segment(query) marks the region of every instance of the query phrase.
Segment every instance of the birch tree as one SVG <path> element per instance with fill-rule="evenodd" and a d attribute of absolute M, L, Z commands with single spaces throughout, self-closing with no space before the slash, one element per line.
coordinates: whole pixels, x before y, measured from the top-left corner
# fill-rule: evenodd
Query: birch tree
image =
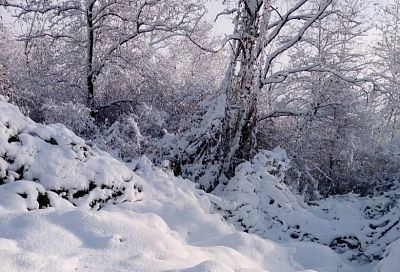
<path fill-rule="evenodd" d="M 220 98 L 212 104 L 200 123 L 199 128 L 193 128 L 186 138 L 186 147 L 182 148 L 183 155 L 178 155 L 178 159 L 183 163 L 182 174 L 195 179 L 207 190 L 213 190 L 219 183 L 226 183 L 233 174 L 237 165 L 246 160 L 250 159 L 257 149 L 257 143 L 256 139 L 258 118 L 257 107 L 257 101 L 261 92 L 270 84 L 282 82 L 291 74 L 317 67 L 318 63 L 308 63 L 282 70 L 274 69 L 274 64 L 301 40 L 306 31 L 315 21 L 330 14 L 328 9 L 333 0 L 324 0 L 318 1 L 318 5 L 314 5 L 314 1 L 304 0 L 294 1 L 285 1 L 284 5 L 277 6 L 283 2 L 268 0 L 241 0 L 234 1 L 235 5 L 226 9 L 222 14 L 232 14 L 234 18 L 234 34 L 226 38 L 232 51 L 229 66 L 219 92 Z"/>
<path fill-rule="evenodd" d="M 280 14 L 276 7 L 274 1 L 240 1 L 237 9 L 235 34 L 237 39 L 234 45 L 234 50 L 229 70 L 228 83 L 224 90 L 227 96 L 226 116 L 223 125 L 222 151 L 224 157 L 223 172 L 231 176 L 237 164 L 244 160 L 249 160 L 256 148 L 257 110 L 257 99 L 264 86 L 272 83 L 281 82 L 291 73 L 309 69 L 312 66 L 299 66 L 289 70 L 273 72 L 272 67 L 275 60 L 300 41 L 306 30 L 317 20 L 322 16 L 332 1 L 322 1 L 316 10 L 305 9 L 309 1 L 302 0 L 290 6 L 284 14 Z M 285 26 L 290 26 L 298 28 L 291 36 L 281 39 Z M 299 20 L 300 24 L 290 24 L 292 20 Z"/>

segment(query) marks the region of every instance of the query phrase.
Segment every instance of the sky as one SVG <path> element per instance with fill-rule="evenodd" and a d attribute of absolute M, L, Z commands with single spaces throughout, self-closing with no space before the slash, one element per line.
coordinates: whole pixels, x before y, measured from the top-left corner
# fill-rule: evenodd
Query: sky
<path fill-rule="evenodd" d="M 9 13 L 4 11 L 4 8 L 0 8 L 0 19 L 2 22 L 2 23 L 7 25 L 10 26 L 12 25 L 13 19 L 9 14 L 7 14 Z"/>
<path fill-rule="evenodd" d="M 215 23 L 214 24 L 214 31 L 219 34 L 230 34 L 233 30 L 233 25 L 230 19 L 226 16 L 220 16 L 216 22 L 214 22 L 214 19 L 216 18 L 217 14 L 223 11 L 225 7 L 220 3 L 223 1 L 219 0 L 211 0 L 207 5 L 208 12 L 207 17 L 207 19 Z"/>

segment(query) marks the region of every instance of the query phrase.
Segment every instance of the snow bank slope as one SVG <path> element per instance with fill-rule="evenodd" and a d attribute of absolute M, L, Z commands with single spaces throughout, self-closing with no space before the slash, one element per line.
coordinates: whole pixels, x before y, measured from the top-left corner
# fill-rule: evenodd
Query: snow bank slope
<path fill-rule="evenodd" d="M 0 210 L 5 208 L 10 211 L 23 211 L 49 207 L 69 206 L 73 205 L 82 207 L 99 209 L 107 202 L 120 203 L 126 201 L 135 201 L 139 199 L 140 184 L 140 178 L 127 167 L 107 154 L 102 152 L 93 150 L 80 138 L 60 124 L 55 124 L 47 126 L 35 123 L 21 114 L 17 108 L 5 102 L 0 102 L 0 196 Z"/>
<path fill-rule="evenodd" d="M 209 213 L 212 206 L 207 195 L 194 188 L 193 184 L 155 168 L 144 158 L 131 164 L 131 169 L 102 152 L 93 150 L 80 139 L 60 125 L 45 126 L 34 123 L 20 114 L 16 108 L 4 102 L 0 102 L 0 156 L 1 160 L 0 211 L 0 272 L 27 271 L 219 271 L 277 271 L 281 272 L 304 271 L 354 271 L 327 247 L 309 243 L 297 243 L 285 246 L 248 234 L 239 232 L 222 220 L 220 216 Z"/>

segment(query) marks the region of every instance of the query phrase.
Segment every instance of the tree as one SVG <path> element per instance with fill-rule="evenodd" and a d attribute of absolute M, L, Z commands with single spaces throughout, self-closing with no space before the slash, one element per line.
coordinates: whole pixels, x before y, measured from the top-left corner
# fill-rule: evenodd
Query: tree
<path fill-rule="evenodd" d="M 380 95 L 380 99 L 383 106 L 382 110 L 388 125 L 392 126 L 391 137 L 393 138 L 398 136 L 398 132 L 400 128 L 399 124 L 400 112 L 400 83 L 398 79 L 400 72 L 400 61 L 399 57 L 400 51 L 400 0 L 395 0 L 385 4 L 383 3 L 377 5 L 378 10 L 377 13 L 381 16 L 377 16 L 376 24 L 376 28 L 378 31 L 379 37 L 373 49 L 376 60 L 375 64 L 372 68 L 373 70 L 372 75 L 376 78 L 378 85 L 376 90 Z"/>
<path fill-rule="evenodd" d="M 15 48 L 17 47 L 11 37 L 13 36 L 12 31 L 4 25 L 3 25 L 1 21 L 1 16 L 0 18 L 0 95 L 6 96 L 10 100 L 7 100 L 11 102 L 16 104 L 22 105 L 18 103 L 17 98 L 15 94 L 15 89 L 12 83 L 12 76 L 11 72 L 12 68 L 10 64 L 13 62 L 16 51 Z"/>
<path fill-rule="evenodd" d="M 222 14 L 234 14 L 234 34 L 227 39 L 232 50 L 230 61 L 225 77 L 220 89 L 218 101 L 214 102 L 203 117 L 198 126 L 192 129 L 184 138 L 182 146 L 177 153 L 178 159 L 182 164 L 182 174 L 198 181 L 206 190 L 211 191 L 220 183 L 226 183 L 229 178 L 233 176 L 236 166 L 242 162 L 251 158 L 257 149 L 257 143 L 256 139 L 258 118 L 257 109 L 257 101 L 260 93 L 270 84 L 283 82 L 289 75 L 317 67 L 318 63 L 307 64 L 280 70 L 274 69 L 274 64 L 301 40 L 306 31 L 316 20 L 330 14 L 327 10 L 333 0 L 323 0 L 314 5 L 314 1 L 302 0 L 295 3 L 290 1 L 287 7 L 283 5 L 278 10 L 277 2 L 270 0 L 235 0 L 236 7 L 226 9 Z"/>
<path fill-rule="evenodd" d="M 273 64 L 276 59 L 300 41 L 306 30 L 317 20 L 323 16 L 325 11 L 332 1 L 324 1 L 315 9 L 310 6 L 308 11 L 302 10 L 311 2 L 303 0 L 294 4 L 282 16 L 274 6 L 274 1 L 263 1 L 240 1 L 237 9 L 235 34 L 239 37 L 234 46 L 234 50 L 228 74 L 228 83 L 224 90 L 227 96 L 226 116 L 223 123 L 222 146 L 222 152 L 224 160 L 223 172 L 229 178 L 234 172 L 236 165 L 244 160 L 248 160 L 253 155 L 256 146 L 257 114 L 257 99 L 264 86 L 273 83 L 284 81 L 289 74 L 310 69 L 310 65 L 295 67 L 289 70 L 273 72 Z M 281 41 L 285 26 L 297 26 L 297 29 L 293 35 L 284 37 L 285 41 Z M 289 24 L 294 20 L 301 20 L 301 24 Z"/>
<path fill-rule="evenodd" d="M 86 104 L 92 109 L 96 109 L 96 82 L 102 74 L 106 67 L 118 64 L 117 58 L 124 58 L 124 52 L 131 52 L 137 50 L 143 40 L 154 44 L 161 43 L 172 37 L 191 35 L 196 29 L 204 13 L 204 1 L 168 0 L 141 0 L 137 1 L 125 0 L 84 0 L 68 1 L 38 0 L 26 2 L 2 0 L 0 5 L 15 9 L 17 18 L 27 23 L 29 29 L 19 38 L 26 43 L 27 51 L 38 41 L 45 41 L 44 45 L 52 50 L 53 62 L 57 68 L 54 82 L 67 83 L 70 87 L 82 89 L 86 92 Z"/>
<path fill-rule="evenodd" d="M 319 189 L 324 193 L 349 191 L 355 186 L 363 186 L 366 174 L 371 174 L 367 168 L 371 165 L 369 156 L 365 151 L 365 143 L 371 144 L 373 139 L 377 134 L 375 121 L 372 117 L 375 105 L 370 96 L 370 87 L 373 80 L 364 76 L 367 71 L 368 60 L 366 48 L 362 46 L 364 37 L 369 28 L 365 18 L 365 10 L 368 3 L 361 1 L 340 0 L 332 4 L 335 13 L 325 18 L 318 19 L 303 37 L 303 43 L 297 44 L 289 57 L 289 63 L 320 63 L 320 65 L 306 72 L 296 74 L 283 83 L 274 86 L 263 100 L 269 102 L 268 107 L 259 107 L 263 114 L 261 120 L 268 123 L 261 127 L 263 137 L 271 130 L 275 133 L 267 138 L 267 147 L 278 145 L 284 147 L 292 157 L 292 177 L 301 189 L 309 188 L 312 193 Z M 369 145 L 370 151 L 375 150 L 376 145 Z"/>

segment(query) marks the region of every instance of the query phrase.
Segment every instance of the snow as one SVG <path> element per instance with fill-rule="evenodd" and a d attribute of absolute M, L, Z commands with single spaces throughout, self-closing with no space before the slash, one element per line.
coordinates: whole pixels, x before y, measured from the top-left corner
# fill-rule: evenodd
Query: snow
<path fill-rule="evenodd" d="M 240 229 L 280 243 L 294 241 L 312 242 L 328 246 L 344 257 L 359 265 L 363 270 L 370 269 L 383 258 L 378 267 L 387 262 L 385 255 L 396 256 L 396 249 L 386 251 L 387 245 L 400 240 L 400 228 L 399 224 L 400 212 L 399 196 L 400 192 L 400 185 L 394 186 L 388 192 L 372 197 L 363 197 L 353 194 L 349 194 L 342 196 L 334 196 L 307 204 L 284 185 L 283 181 L 285 172 L 289 166 L 289 161 L 284 150 L 277 148 L 272 151 L 262 151 L 250 162 L 246 162 L 238 166 L 235 177 L 231 179 L 228 185 L 219 188 L 214 192 L 217 196 L 209 199 L 214 203 L 216 209 L 230 222 Z M 300 255 L 309 261 L 313 261 L 312 256 Z"/>
<path fill-rule="evenodd" d="M 14 211 L 22 211 L 41 208 L 41 205 L 60 206 L 65 206 L 67 201 L 76 206 L 98 209 L 106 202 L 120 203 L 126 201 L 140 201 L 140 178 L 130 169 L 106 153 L 91 148 L 80 138 L 60 124 L 44 125 L 35 123 L 21 114 L 17 108 L 7 103 L 0 102 L 0 184 L 5 183 L 0 189 L 6 197 L 0 199 L 0 205 L 4 202 L 9 203 L 8 208 Z M 39 194 L 42 201 L 37 201 Z"/>
<path fill-rule="evenodd" d="M 0 217 L 0 261 L 3 265 L 0 271 L 157 271 L 302 271 L 306 268 L 315 268 L 314 264 L 308 264 L 298 252 L 308 252 L 309 256 L 320 252 L 322 246 L 316 246 L 309 244 L 295 244 L 288 246 L 282 246 L 254 235 L 238 232 L 231 226 L 223 222 L 220 217 L 207 211 L 207 197 L 203 195 L 185 180 L 176 179 L 170 175 L 159 170 L 154 170 L 144 175 L 152 175 L 154 179 L 144 185 L 143 200 L 136 203 L 125 203 L 115 206 L 107 206 L 99 211 L 89 210 L 77 207 L 53 208 L 28 212 L 2 213 Z M 320 271 L 336 271 L 342 262 L 330 249 L 325 247 L 326 259 L 318 265 L 326 269 Z M 353 271 L 350 269 L 341 271 Z"/>
<path fill-rule="evenodd" d="M 132 164 L 143 177 L 143 200 L 138 202 L 128 202 L 117 205 L 109 205 L 98 211 L 75 207 L 51 208 L 31 211 L 0 213 L 0 261 L 3 265 L 0 271 L 170 271 L 301 271 L 314 265 L 303 266 L 307 264 L 296 252 L 303 251 L 311 252 L 322 247 L 305 244 L 298 251 L 299 243 L 285 247 L 257 236 L 236 231 L 232 226 L 224 223 L 219 215 L 209 213 L 211 207 L 207 195 L 196 189 L 192 182 L 174 177 L 170 174 L 153 167 L 147 159 L 143 158 Z M 326 247 L 327 271 L 336 271 L 342 260 Z M 324 263 L 319 264 L 324 267 Z"/>
<path fill-rule="evenodd" d="M 351 202 L 347 199 L 329 199 L 312 208 L 301 202 L 282 182 L 283 174 L 288 164 L 283 150 L 279 149 L 269 152 L 262 152 L 251 162 L 242 165 L 228 187 L 220 189 L 217 195 L 210 195 L 199 189 L 190 181 L 175 176 L 166 169 L 157 168 L 145 157 L 139 158 L 127 165 L 118 161 L 106 153 L 88 145 L 81 139 L 61 125 L 40 125 L 23 116 L 15 107 L 0 98 L 0 272 L 47 271 L 163 271 L 229 272 L 233 271 L 308 272 L 337 272 L 372 271 L 372 266 L 351 262 L 323 244 L 344 231 L 333 229 L 339 226 L 334 217 L 349 221 L 344 226 L 359 236 L 359 229 L 365 222 L 354 216 L 364 205 L 362 201 Z M 400 243 L 396 242 L 387 249 L 383 260 L 376 265 L 376 272 L 386 272 L 395 271 L 399 264 Z M 284 229 L 298 223 L 300 236 L 306 232 L 313 233 L 319 239 L 318 243 L 287 238 L 294 229 Z M 246 230 L 257 234 L 249 234 L 236 229 L 239 218 L 249 226 Z M 393 230 L 387 241 L 395 241 L 397 236 Z M 339 214 L 323 212 L 327 207 Z M 260 198 L 260 193 L 264 193 L 267 198 Z M 383 214 L 379 220 L 386 220 Z"/>
<path fill-rule="evenodd" d="M 399 270 L 400 264 L 400 240 L 397 240 L 397 241 L 389 245 L 386 251 L 385 258 L 379 263 L 375 269 L 375 272 L 396 272 Z"/>

